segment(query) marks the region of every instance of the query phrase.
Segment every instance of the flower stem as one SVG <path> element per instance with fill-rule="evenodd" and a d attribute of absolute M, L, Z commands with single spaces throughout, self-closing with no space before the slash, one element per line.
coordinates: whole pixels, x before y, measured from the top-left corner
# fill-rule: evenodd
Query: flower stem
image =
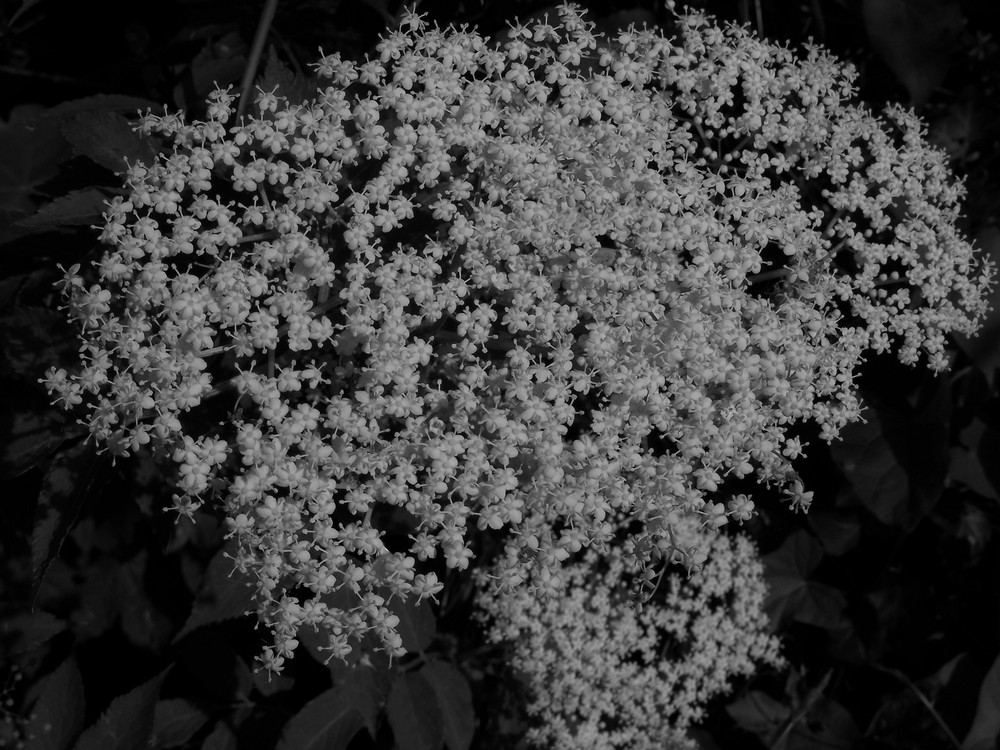
<path fill-rule="evenodd" d="M 256 31 L 247 63 L 240 86 L 240 96 L 237 108 L 236 117 L 237 121 L 245 114 L 249 101 L 251 90 L 262 55 L 268 32 L 276 12 L 278 0 L 266 0 Z"/>
<path fill-rule="evenodd" d="M 787 277 L 789 273 L 789 268 L 783 268 L 752 275 L 747 278 L 748 285 L 752 286 L 767 281 Z"/>
<path fill-rule="evenodd" d="M 962 749 L 962 744 L 935 708 L 933 704 L 928 698 L 913 682 L 905 673 L 897 669 L 885 667 L 874 663 L 872 667 L 878 671 L 894 677 L 909 688 L 935 721 L 954 747 L 958 750 Z"/>

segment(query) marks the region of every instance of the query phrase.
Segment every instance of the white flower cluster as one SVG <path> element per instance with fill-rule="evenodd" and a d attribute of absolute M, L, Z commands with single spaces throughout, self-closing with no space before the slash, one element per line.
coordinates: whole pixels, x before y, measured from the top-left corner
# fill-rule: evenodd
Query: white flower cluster
<path fill-rule="evenodd" d="M 945 334 L 975 332 L 991 279 L 955 228 L 961 191 L 913 115 L 893 108 L 880 120 L 852 102 L 852 73 L 818 49 L 804 57 L 694 16 L 681 20 L 678 39 L 635 28 L 603 41 L 577 8 L 566 5 L 555 24 L 516 25 L 499 45 L 467 30 L 436 30 L 410 14 L 361 65 L 330 55 L 319 61 L 316 95 L 301 103 L 261 90 L 247 117 L 234 121 L 234 95 L 216 90 L 204 121 L 148 115 L 142 127 L 173 145 L 159 160 L 127 169 L 126 195 L 111 202 L 101 237 L 108 247 L 96 267 L 66 278 L 70 314 L 83 331 L 80 371 L 51 370 L 45 381 L 57 402 L 85 409 L 84 424 L 116 456 L 148 445 L 178 465 L 176 509 L 188 515 L 212 498 L 223 508 L 241 550 L 237 564 L 258 575 L 260 616 L 275 636 L 262 661 L 279 670 L 306 626 L 328 633 L 330 655 L 343 658 L 366 633 L 394 654 L 402 650 L 389 597 L 432 597 L 442 585 L 420 562 L 440 555 L 448 569 L 466 569 L 477 533 L 506 532 L 506 550 L 493 571 L 498 592 L 524 586 L 541 596 L 562 591 L 561 564 L 586 546 L 606 551 L 618 518 L 635 521 L 625 561 L 641 566 L 672 550 L 673 518 L 692 515 L 711 528 L 753 516 L 754 502 L 726 484 L 746 477 L 779 489 L 800 507 L 810 500 L 790 463 L 803 449 L 788 427 L 814 419 L 828 440 L 860 413 L 852 377 L 865 352 L 894 348 L 911 364 L 923 349 L 934 369 L 946 367 Z M 385 534 L 402 524 L 412 533 L 402 546 Z"/>
<path fill-rule="evenodd" d="M 767 593 L 762 564 L 752 543 L 744 536 L 707 533 L 688 519 L 677 522 L 676 531 L 679 546 L 700 548 L 708 555 L 704 567 L 690 577 L 672 573 L 651 605 L 638 611 L 629 605 L 629 574 L 618 549 L 605 556 L 589 550 L 582 562 L 566 565 L 567 591 L 561 596 L 541 601 L 523 589 L 505 597 L 493 597 L 488 587 L 481 590 L 479 603 L 490 624 L 488 639 L 511 649 L 510 666 L 526 689 L 523 699 L 532 725 L 525 738 L 531 746 L 560 750 L 684 750 L 696 748 L 685 732 L 703 717 L 707 701 L 728 690 L 734 678 L 751 674 L 761 664 L 781 666 L 778 640 L 767 633 L 768 619 L 761 609 Z"/>

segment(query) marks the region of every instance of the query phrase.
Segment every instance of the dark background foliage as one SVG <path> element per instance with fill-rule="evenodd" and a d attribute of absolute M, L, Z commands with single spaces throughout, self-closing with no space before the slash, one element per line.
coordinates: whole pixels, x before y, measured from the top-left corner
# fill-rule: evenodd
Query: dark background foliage
<path fill-rule="evenodd" d="M 195 113 L 214 84 L 239 83 L 264 2 L 165 0 L 157 3 L 26 0 L 0 3 L 0 647 L 0 747 L 123 750 L 139 748 L 486 748 L 521 726 L 501 659 L 471 623 L 468 580 L 452 576 L 441 608 L 399 607 L 410 656 L 390 667 L 377 658 L 325 667 L 311 642 L 281 678 L 269 681 L 251 669 L 260 642 L 244 581 L 230 578 L 218 520 L 207 513 L 195 524 L 177 524 L 160 510 L 170 498 L 169 481 L 143 456 L 111 465 L 48 401 L 37 379 L 50 364 L 72 365 L 77 346 L 52 287 L 63 266 L 99 257 L 94 230 L 104 201 L 116 191 L 122 156 L 137 161 L 155 152 L 129 128 L 136 109 L 166 105 Z M 995 313 L 978 340 L 956 342 L 953 370 L 936 378 L 881 357 L 868 362 L 859 380 L 869 412 L 831 447 L 803 428 L 810 452 L 800 469 L 817 498 L 808 516 L 765 502 L 751 529 L 765 554 L 773 624 L 785 641 L 789 669 L 757 675 L 714 703 L 696 735 L 703 748 L 959 748 L 995 748 L 1000 724 L 1000 379 L 1000 317 Z M 1000 85 L 1000 8 L 975 0 L 707 0 L 692 4 L 790 45 L 820 42 L 857 65 L 861 95 L 874 110 L 891 101 L 909 102 L 927 119 L 931 139 L 947 151 L 970 187 L 964 228 L 993 257 L 1000 257 L 997 90 Z M 270 28 L 261 76 L 293 86 L 322 48 L 360 58 L 400 10 L 394 0 L 282 0 Z M 512 17 L 545 10 L 541 3 L 488 0 L 427 0 L 419 9 L 441 23 L 468 22 L 494 34 Z M 588 2 L 603 30 L 668 19 L 661 3 Z"/>

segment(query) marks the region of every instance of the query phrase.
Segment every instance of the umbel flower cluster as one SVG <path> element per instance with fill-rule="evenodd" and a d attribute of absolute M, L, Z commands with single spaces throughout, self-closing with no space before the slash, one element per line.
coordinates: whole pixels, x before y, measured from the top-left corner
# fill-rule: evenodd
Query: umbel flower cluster
<path fill-rule="evenodd" d="M 591 548 L 579 562 L 567 563 L 565 595 L 541 600 L 523 588 L 506 597 L 496 597 L 484 586 L 479 604 L 489 623 L 488 639 L 511 648 L 510 666 L 526 689 L 525 707 L 532 724 L 524 739 L 532 746 L 560 750 L 689 750 L 696 747 L 685 730 L 703 718 L 706 702 L 728 689 L 733 678 L 750 674 L 762 663 L 780 667 L 779 640 L 766 633 L 768 620 L 762 609 L 767 592 L 762 565 L 754 546 L 742 533 L 731 536 L 700 528 L 692 516 L 677 519 L 675 531 L 680 547 L 701 549 L 708 557 L 703 567 L 691 576 L 671 573 L 650 605 L 637 610 L 628 604 L 631 596 L 628 572 L 617 547 L 602 556 Z"/>
<path fill-rule="evenodd" d="M 853 376 L 865 353 L 896 349 L 903 362 L 946 367 L 945 334 L 975 332 L 992 276 L 956 228 L 962 190 L 912 114 L 896 108 L 877 118 L 852 101 L 852 70 L 817 48 L 802 56 L 694 15 L 679 19 L 676 38 L 635 28 L 603 40 L 576 7 L 566 5 L 556 21 L 516 26 L 497 44 L 472 31 L 433 28 L 409 14 L 362 64 L 327 55 L 318 63 L 315 96 L 290 102 L 279 91 L 262 91 L 238 120 L 230 91 L 214 92 L 204 121 L 149 114 L 141 127 L 170 144 L 156 161 L 127 169 L 126 194 L 110 203 L 101 237 L 107 247 L 98 264 L 65 278 L 69 312 L 84 334 L 80 371 L 51 370 L 45 381 L 58 403 L 83 409 L 86 428 L 115 456 L 147 446 L 177 464 L 176 511 L 191 515 L 207 501 L 222 509 L 239 550 L 234 563 L 257 577 L 259 614 L 274 636 L 261 661 L 276 671 L 293 652 L 303 626 L 327 633 L 330 657 L 343 658 L 364 639 L 396 655 L 402 651 L 391 598 L 432 598 L 443 586 L 432 568 L 466 570 L 486 534 L 502 541 L 503 551 L 490 562 L 494 592 L 557 596 L 567 586 L 563 563 L 585 548 L 608 553 L 620 521 L 631 523 L 621 560 L 634 570 L 674 557 L 694 565 L 702 556 L 675 543 L 674 518 L 692 517 L 709 529 L 753 517 L 754 500 L 737 490 L 752 481 L 804 508 L 811 499 L 790 463 L 804 450 L 789 428 L 812 419 L 827 440 L 860 414 Z"/>

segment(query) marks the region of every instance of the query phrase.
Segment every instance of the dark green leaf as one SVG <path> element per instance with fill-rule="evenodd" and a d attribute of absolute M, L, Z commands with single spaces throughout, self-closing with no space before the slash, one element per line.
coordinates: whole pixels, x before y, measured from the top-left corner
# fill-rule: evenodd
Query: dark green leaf
<path fill-rule="evenodd" d="M 54 279 L 58 273 L 46 268 L 41 268 L 24 273 L 11 273 L 0 279 L 0 309 L 10 309 L 16 307 L 26 293 L 33 289 L 39 289 L 41 284 L 45 285 L 45 291 L 49 290 Z M 0 235 L 4 234 L 0 230 Z M 2 236 L 0 242 L 3 242 Z"/>
<path fill-rule="evenodd" d="M 105 210 L 108 194 L 97 188 L 86 188 L 73 191 L 42 206 L 33 214 L 17 222 L 17 227 L 34 232 L 43 232 L 57 229 L 66 226 L 88 226 L 100 223 L 101 213 Z"/>
<path fill-rule="evenodd" d="M 114 95 L 100 94 L 60 103 L 43 113 L 48 118 L 65 118 L 82 113 L 106 111 L 107 112 L 123 112 L 134 113 L 151 109 L 155 111 L 162 109 L 161 105 L 153 101 L 141 98 L 124 95 Z"/>
<path fill-rule="evenodd" d="M 807 516 L 807 521 L 822 543 L 826 553 L 832 555 L 842 555 L 856 547 L 860 539 L 861 524 L 855 514 L 834 509 L 829 511 L 811 511 Z"/>
<path fill-rule="evenodd" d="M 238 33 L 233 32 L 222 37 L 213 43 L 205 46 L 192 60 L 190 74 L 194 93 L 201 99 L 218 86 L 224 87 L 239 80 L 246 66 L 246 59 L 243 53 L 245 46 Z"/>
<path fill-rule="evenodd" d="M 387 605 L 390 610 L 399 617 L 398 631 L 402 639 L 402 643 L 407 652 L 414 653 L 421 652 L 429 646 L 435 634 L 436 626 L 435 618 L 429 602 L 418 603 L 412 597 L 403 602 L 398 597 L 391 599 Z"/>
<path fill-rule="evenodd" d="M 928 137 L 931 144 L 945 150 L 953 162 L 965 161 L 970 155 L 972 144 L 979 138 L 985 125 L 983 113 L 973 102 L 968 100 L 963 103 L 954 103 L 944 112 L 933 119 Z"/>
<path fill-rule="evenodd" d="M 279 750 L 344 750 L 350 741 L 366 724 L 361 712 L 353 702 L 350 691 L 339 688 L 331 688 L 310 701 L 289 721 L 284 730 L 278 746 Z"/>
<path fill-rule="evenodd" d="M 727 714 L 743 729 L 754 734 L 763 739 L 769 736 L 787 720 L 791 714 L 791 709 L 786 705 L 763 692 L 754 690 L 726 707 Z"/>
<path fill-rule="evenodd" d="M 397 747 L 401 750 L 437 750 L 442 746 L 444 739 L 444 719 L 434 691 L 426 677 L 418 673 L 403 673 L 396 680 L 392 687 L 387 704 L 388 718 Z"/>
<path fill-rule="evenodd" d="M 237 750 L 238 744 L 238 739 L 234 731 L 224 722 L 219 722 L 212 731 L 205 739 L 200 750 Z"/>
<path fill-rule="evenodd" d="M 94 446 L 88 441 L 83 441 L 57 454 L 45 474 L 36 504 L 31 542 L 33 579 L 35 591 L 39 588 L 52 561 L 58 557 L 61 548 L 76 522 L 104 462 L 96 453 Z"/>
<path fill-rule="evenodd" d="M 120 582 L 122 599 L 120 627 L 131 642 L 142 648 L 157 652 L 169 644 L 174 626 L 170 619 L 154 604 L 148 593 L 145 579 L 149 554 L 146 550 L 142 550 L 126 563 L 121 565 Z"/>
<path fill-rule="evenodd" d="M 269 697 L 293 688 L 295 684 L 294 678 L 285 673 L 275 675 L 265 670 L 258 670 L 252 673 L 252 677 L 254 688 L 261 694 Z"/>
<path fill-rule="evenodd" d="M 449 750 L 468 750 L 471 743 L 475 727 L 475 713 L 473 707 L 471 689 L 465 676 L 453 665 L 440 660 L 432 659 L 418 672 L 430 683 L 438 702 L 443 719 L 443 732 L 445 744 Z"/>
<path fill-rule="evenodd" d="M 41 378 L 49 366 L 68 366 L 77 360 L 78 343 L 76 331 L 68 322 L 64 314 L 42 307 L 16 307 L 4 311 L 0 319 L 0 339 L 3 343 L 0 353 L 0 371 L 30 380 Z"/>
<path fill-rule="evenodd" d="M 829 629 L 837 629 L 844 620 L 843 611 L 847 603 L 842 593 L 833 587 L 811 580 L 809 576 L 819 563 L 823 554 L 819 543 L 808 533 L 800 530 L 791 535 L 778 550 L 764 557 L 765 575 L 769 590 L 765 608 L 774 622 L 781 623 L 792 620 Z"/>
<path fill-rule="evenodd" d="M 81 676 L 75 661 L 72 657 L 64 662 L 41 682 L 38 698 L 33 707 L 26 730 L 27 736 L 31 738 L 28 746 L 33 750 L 66 750 L 79 733 L 83 726 L 85 705 L 84 688 Z"/>
<path fill-rule="evenodd" d="M 198 731 L 204 726 L 208 719 L 206 712 L 191 702 L 181 699 L 169 699 L 159 701 L 155 708 L 152 742 L 153 748 L 169 748 L 184 744 Z"/>
<path fill-rule="evenodd" d="M 64 125 L 91 151 L 98 150 L 107 158 L 111 158 L 109 151 L 84 134 L 87 124 L 78 133 L 67 120 L 81 115 L 93 131 L 93 117 L 124 111 L 134 111 L 158 106 L 148 100 L 118 95 L 98 95 L 61 103 L 50 109 L 34 108 L 27 114 L 21 114 L 25 108 L 16 109 L 9 123 L 0 123 L 0 224 L 0 242 L 5 242 L 25 234 L 25 228 L 16 226 L 15 222 L 34 212 L 39 186 L 57 176 L 60 165 L 74 153 L 63 131 Z M 124 154 L 137 154 L 152 146 L 125 145 L 124 136 L 119 122 L 115 127 L 113 141 L 126 147 Z M 133 140 L 139 136 L 129 133 Z"/>
<path fill-rule="evenodd" d="M 311 96 L 315 96 L 316 88 L 315 82 L 298 75 L 287 66 L 278 56 L 274 46 L 269 47 L 263 74 L 257 82 L 257 87 L 262 91 L 269 92 L 274 91 L 277 96 L 283 97 L 292 105 L 302 104 Z"/>
<path fill-rule="evenodd" d="M 88 640 L 99 637 L 108 631 L 116 624 L 125 601 L 122 583 L 122 571 L 118 561 L 109 557 L 96 561 L 85 570 L 83 584 L 76 584 L 79 591 L 78 604 L 70 619 L 75 636 L 81 640 Z M 95 533 L 92 520 L 88 518 L 74 530 L 74 541 L 80 541 L 81 531 L 86 531 L 89 537 L 88 544 L 94 537 Z"/>
<path fill-rule="evenodd" d="M 983 681 L 981 686 L 975 715 L 971 726 L 962 744 L 962 750 L 992 750 L 1000 738 L 1000 656 L 998 656 Z"/>
<path fill-rule="evenodd" d="M 865 28 L 875 48 L 895 75 L 906 88 L 914 104 L 919 106 L 925 103 L 947 73 L 950 55 L 955 49 L 958 34 L 964 22 L 961 10 L 958 4 L 949 0 L 864 0 L 862 5 Z"/>
<path fill-rule="evenodd" d="M 39 610 L 34 612 L 21 614 L 5 618 L 0 623 L 0 635 L 5 643 L 9 644 L 9 653 L 14 656 L 39 656 L 41 647 L 55 636 L 66 630 L 66 623 L 48 612 Z"/>
<path fill-rule="evenodd" d="M 908 502 L 909 482 L 905 471 L 897 461 L 888 442 L 883 435 L 882 425 L 875 410 L 869 409 L 865 414 L 866 422 L 848 425 L 841 433 L 841 440 L 831 446 L 831 452 L 838 466 L 863 504 L 883 523 L 892 524 L 900 507 L 904 509 Z"/>
<path fill-rule="evenodd" d="M 344 702 L 353 706 L 361 716 L 370 735 L 374 738 L 377 730 L 377 722 L 378 714 L 384 704 L 389 688 L 388 672 L 379 666 L 363 663 L 354 668 L 335 686 L 340 692 Z"/>
<path fill-rule="evenodd" d="M 951 448 L 948 474 L 951 480 L 959 483 L 981 496 L 995 500 L 1000 500 L 997 488 L 1000 484 L 1000 473 L 997 469 L 994 457 L 998 454 L 995 448 L 998 442 L 995 436 L 990 434 L 992 430 L 979 420 L 975 420 L 961 433 L 960 441 L 964 447 L 958 446 Z M 983 445 L 987 446 L 985 463 L 980 457 Z"/>
<path fill-rule="evenodd" d="M 83 112 L 64 120 L 62 133 L 73 147 L 75 152 L 118 174 L 126 169 L 126 163 L 150 163 L 155 159 L 157 151 L 151 141 L 133 130 L 133 126 L 125 117 L 113 111 L 104 110 Z"/>
<path fill-rule="evenodd" d="M 234 648 L 223 629 L 205 629 L 191 636 L 181 645 L 176 663 L 179 676 L 197 687 L 198 695 L 216 704 L 226 705 L 246 702 L 255 685 L 253 674 L 246 660 Z"/>
<path fill-rule="evenodd" d="M 65 429 L 61 412 L 49 406 L 47 397 L 39 388 L 17 381 L 2 381 L 0 397 L 0 478 L 9 478 L 18 476 L 29 470 L 51 455 L 55 450 L 69 435 Z"/>
<path fill-rule="evenodd" d="M 984 474 L 993 488 L 1000 494 L 1000 430 L 990 427 L 979 434 L 975 449 L 975 453 Z"/>
<path fill-rule="evenodd" d="M 928 402 L 912 413 L 881 403 L 875 397 L 866 395 L 865 400 L 874 405 L 864 415 L 867 422 L 848 425 L 842 432 L 840 441 L 831 446 L 831 454 L 857 497 L 883 523 L 906 529 L 912 528 L 940 500 L 948 467 L 948 422 L 950 403 L 947 383 L 942 379 L 927 381 Z"/>
<path fill-rule="evenodd" d="M 235 570 L 233 560 L 226 554 L 231 550 L 227 547 L 219 551 L 213 558 L 209 565 L 193 606 L 191 614 L 182 629 L 174 638 L 175 643 L 196 629 L 208 625 L 243 616 L 248 612 L 255 610 L 253 597 L 255 589 L 252 575 Z"/>
<path fill-rule="evenodd" d="M 75 746 L 75 750 L 141 750 L 146 747 L 152 733 L 157 700 L 162 682 L 165 676 L 164 672 L 129 692 L 113 700 L 108 708 L 97 722 L 84 732 Z"/>
<path fill-rule="evenodd" d="M 790 734 L 786 750 L 815 750 L 821 748 L 832 750 L 850 750 L 856 747 L 860 732 L 854 719 L 848 711 L 838 703 L 824 696 L 820 696 L 810 707 L 804 721 L 798 723 Z"/>
<path fill-rule="evenodd" d="M 0 217 L 16 218 L 33 212 L 36 190 L 41 184 L 56 176 L 60 163 L 70 156 L 69 146 L 61 134 L 58 123 L 46 119 L 0 125 Z"/>

